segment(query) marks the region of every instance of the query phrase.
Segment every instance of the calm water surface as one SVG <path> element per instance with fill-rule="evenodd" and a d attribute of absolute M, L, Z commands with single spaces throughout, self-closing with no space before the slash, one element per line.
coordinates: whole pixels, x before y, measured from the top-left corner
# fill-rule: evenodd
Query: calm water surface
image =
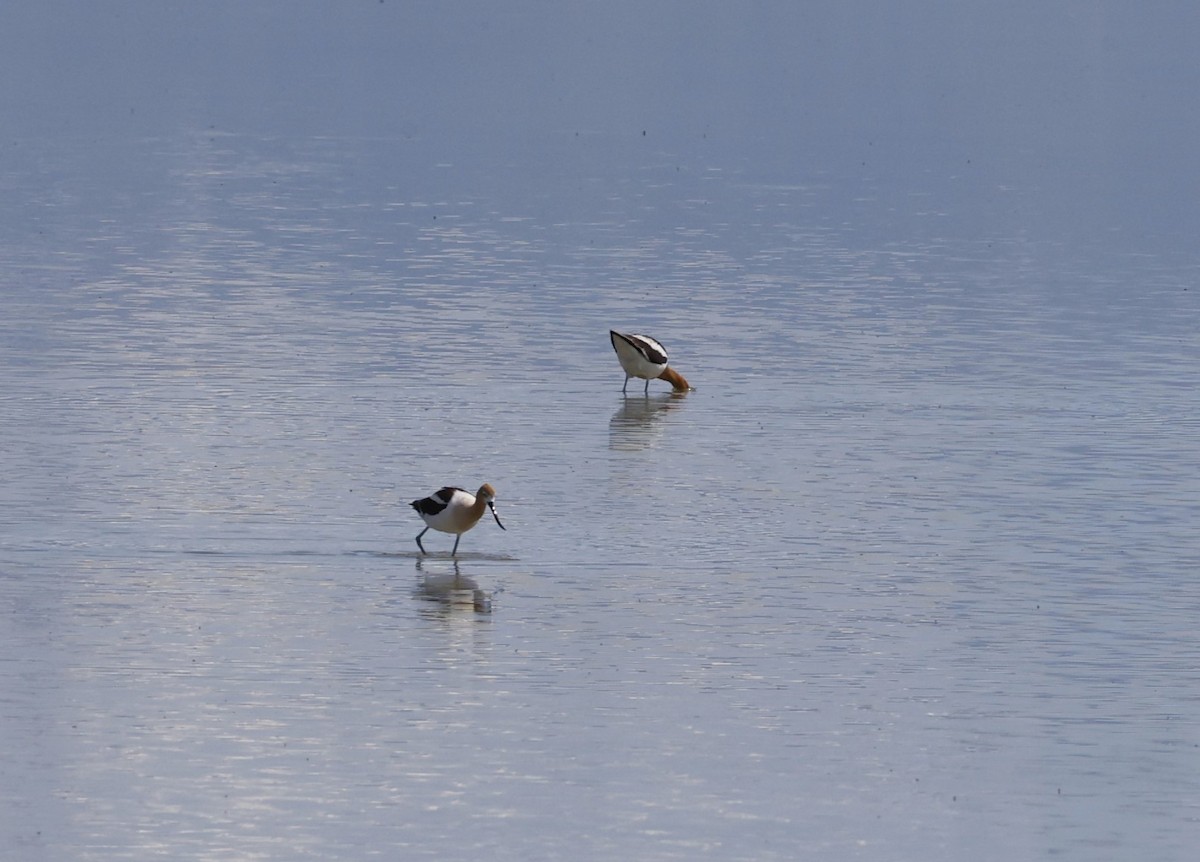
<path fill-rule="evenodd" d="M 959 235 L 936 201 L 841 183 L 762 185 L 741 168 L 660 154 L 640 140 L 602 162 L 588 140 L 563 137 L 537 185 L 510 180 L 504 164 L 436 157 L 388 140 L 292 141 L 199 135 L 116 148 L 85 141 L 23 141 L 6 153 L 0 384 L 0 735 L 0 841 L 22 859 L 963 859 L 1187 859 L 1200 847 L 1200 533 L 1197 263 L 1189 254 L 1121 253 L 1103 236 L 1081 246 L 1014 234 Z M 484 521 L 449 559 L 452 537 L 430 533 L 422 559 L 412 539 L 422 526 L 406 502 L 448 483 L 472 487 L 493 482 L 507 533 Z M 697 390 L 623 395 L 610 327 L 654 333 Z"/>

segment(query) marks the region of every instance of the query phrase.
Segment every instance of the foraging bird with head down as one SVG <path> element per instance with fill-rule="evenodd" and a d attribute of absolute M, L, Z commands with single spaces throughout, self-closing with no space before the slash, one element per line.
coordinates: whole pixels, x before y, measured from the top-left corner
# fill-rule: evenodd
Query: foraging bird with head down
<path fill-rule="evenodd" d="M 669 367 L 666 350 L 660 342 L 648 336 L 636 334 L 625 334 L 610 330 L 610 340 L 626 376 L 622 391 L 625 393 L 629 378 L 634 377 L 646 379 L 645 391 L 648 395 L 649 380 L 662 379 L 671 384 L 674 392 L 685 392 L 692 388 L 681 374 Z"/>
<path fill-rule="evenodd" d="M 455 557 L 461 535 L 475 526 L 485 512 L 489 508 L 499 527 L 504 530 L 494 506 L 495 490 L 490 484 L 484 483 L 474 495 L 458 487 L 444 487 L 428 497 L 413 501 L 411 504 L 427 525 L 415 539 L 423 555 L 427 553 L 420 540 L 430 528 L 443 532 L 457 534 L 451 555 Z"/>

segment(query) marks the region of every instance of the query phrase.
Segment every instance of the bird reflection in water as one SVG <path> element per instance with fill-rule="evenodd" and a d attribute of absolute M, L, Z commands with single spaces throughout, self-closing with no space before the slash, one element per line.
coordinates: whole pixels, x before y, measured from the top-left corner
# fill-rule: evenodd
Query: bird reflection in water
<path fill-rule="evenodd" d="M 681 406 L 688 395 L 686 391 L 652 396 L 626 396 L 610 420 L 610 448 L 628 450 L 642 449 L 655 445 L 662 431 L 661 422 L 667 413 Z"/>
<path fill-rule="evenodd" d="M 462 574 L 457 560 L 452 560 L 452 571 L 425 572 L 422 558 L 418 558 L 415 565 L 420 579 L 416 593 L 418 598 L 428 601 L 440 603 L 448 610 L 469 609 L 479 613 L 490 613 L 492 608 L 492 595 L 481 588 L 475 579 Z"/>

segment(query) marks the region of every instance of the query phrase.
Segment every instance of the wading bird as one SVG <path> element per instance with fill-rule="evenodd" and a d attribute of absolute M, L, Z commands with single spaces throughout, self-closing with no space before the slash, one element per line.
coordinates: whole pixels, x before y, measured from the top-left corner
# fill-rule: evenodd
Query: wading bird
<path fill-rule="evenodd" d="M 691 387 L 683 376 L 669 366 L 666 350 L 660 342 L 645 335 L 633 334 L 625 334 L 610 330 L 610 340 L 626 376 L 622 391 L 625 393 L 629 378 L 634 377 L 646 379 L 645 391 L 648 395 L 649 380 L 662 379 L 670 383 L 676 392 L 688 391 Z"/>
<path fill-rule="evenodd" d="M 428 497 L 410 503 L 427 525 L 415 539 L 423 555 L 427 553 L 420 540 L 430 528 L 443 532 L 457 534 L 451 556 L 456 554 L 461 535 L 475 526 L 483 515 L 486 508 L 490 509 L 500 529 L 505 530 L 494 508 L 495 490 L 490 484 L 484 483 L 474 495 L 458 487 L 444 487 Z"/>

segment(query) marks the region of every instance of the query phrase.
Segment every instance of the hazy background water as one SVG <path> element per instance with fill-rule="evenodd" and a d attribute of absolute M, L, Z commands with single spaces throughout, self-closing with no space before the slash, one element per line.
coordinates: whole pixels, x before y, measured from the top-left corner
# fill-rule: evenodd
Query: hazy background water
<path fill-rule="evenodd" d="M 144 4 L 16 6 L 4 9 L 0 357 L 0 608 L 0 843 L 24 859 L 280 858 L 725 859 L 1191 858 L 1200 839 L 1199 591 L 1196 199 L 1190 11 L 1175 18 L 1098 3 L 1001 15 L 983 7 L 709 6 L 398 8 L 403 4 Z M 449 482 L 470 487 L 492 481 L 507 532 L 481 522 L 450 561 L 451 536 L 429 533 L 423 560 L 412 540 L 422 526 L 406 502 Z M 656 335 L 697 391 L 623 395 L 609 327 Z M 491 604 L 443 592 L 455 576 Z"/>

